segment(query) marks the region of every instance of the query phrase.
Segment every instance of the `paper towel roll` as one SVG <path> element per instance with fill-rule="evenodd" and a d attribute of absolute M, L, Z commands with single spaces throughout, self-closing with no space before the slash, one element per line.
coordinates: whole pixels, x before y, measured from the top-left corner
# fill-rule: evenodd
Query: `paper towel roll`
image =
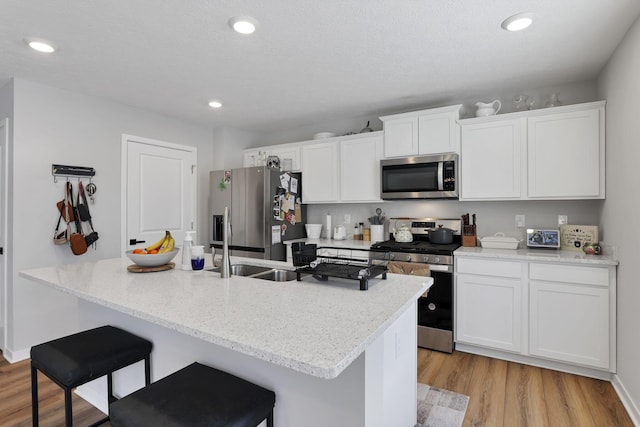
<path fill-rule="evenodd" d="M 332 235 L 332 230 L 331 215 L 329 214 L 326 215 L 325 224 L 325 238 L 327 239 L 331 239 Z"/>

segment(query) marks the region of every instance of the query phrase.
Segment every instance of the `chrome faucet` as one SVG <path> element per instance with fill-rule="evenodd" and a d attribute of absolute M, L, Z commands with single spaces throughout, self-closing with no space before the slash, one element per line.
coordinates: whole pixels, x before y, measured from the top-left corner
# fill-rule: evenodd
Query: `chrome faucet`
<path fill-rule="evenodd" d="M 229 278 L 231 275 L 231 266 L 230 261 L 228 244 L 229 232 L 229 208 L 225 207 L 224 211 L 223 220 L 223 250 L 220 270 L 221 278 Z"/>

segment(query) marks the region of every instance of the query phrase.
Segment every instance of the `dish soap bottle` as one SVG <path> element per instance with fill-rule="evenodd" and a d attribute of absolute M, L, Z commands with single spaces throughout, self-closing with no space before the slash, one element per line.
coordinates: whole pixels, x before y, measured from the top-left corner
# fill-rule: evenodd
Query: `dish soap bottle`
<path fill-rule="evenodd" d="M 191 257 L 191 250 L 193 246 L 193 235 L 196 231 L 186 231 L 184 240 L 182 248 L 182 261 L 181 266 L 182 270 L 192 270 Z"/>

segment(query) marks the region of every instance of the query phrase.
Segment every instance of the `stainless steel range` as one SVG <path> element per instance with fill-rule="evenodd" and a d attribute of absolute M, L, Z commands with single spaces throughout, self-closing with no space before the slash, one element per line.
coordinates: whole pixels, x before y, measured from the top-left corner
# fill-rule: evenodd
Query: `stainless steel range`
<path fill-rule="evenodd" d="M 420 218 L 391 218 L 389 225 L 390 234 L 388 240 L 371 245 L 371 251 L 388 253 L 389 261 L 388 265 L 390 272 L 397 266 L 398 270 L 408 272 L 407 274 L 428 274 L 435 280 L 429 291 L 418 300 L 418 346 L 450 353 L 454 351 L 453 327 L 453 253 L 461 244 L 461 219 Z M 437 244 L 430 241 L 429 232 L 440 226 L 454 230 L 451 244 Z M 409 228 L 414 240 L 410 242 L 398 242 L 393 237 L 394 231 L 399 230 L 403 225 Z M 429 267 L 420 270 L 421 266 Z"/>

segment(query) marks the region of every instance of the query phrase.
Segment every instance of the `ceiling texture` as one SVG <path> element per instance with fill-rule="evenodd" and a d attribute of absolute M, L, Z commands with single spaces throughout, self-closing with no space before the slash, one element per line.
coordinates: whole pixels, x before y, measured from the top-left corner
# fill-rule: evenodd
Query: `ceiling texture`
<path fill-rule="evenodd" d="M 595 79 L 640 12 L 639 0 L 257 0 L 1 0 L 0 5 L 0 86 L 14 77 L 120 102 L 210 127 L 226 126 L 258 132 L 270 132 L 350 117 L 398 112 L 406 105 L 439 106 L 459 97 L 513 87 L 545 87 Z M 501 29 L 502 20 L 521 11 L 537 14 L 532 27 L 515 34 Z M 227 23 L 231 16 L 248 15 L 258 20 L 258 30 L 252 35 L 235 34 Z M 25 39 L 32 37 L 47 39 L 59 48 L 50 56 L 28 49 Z M 214 98 L 225 105 L 216 111 L 206 105 Z"/>

